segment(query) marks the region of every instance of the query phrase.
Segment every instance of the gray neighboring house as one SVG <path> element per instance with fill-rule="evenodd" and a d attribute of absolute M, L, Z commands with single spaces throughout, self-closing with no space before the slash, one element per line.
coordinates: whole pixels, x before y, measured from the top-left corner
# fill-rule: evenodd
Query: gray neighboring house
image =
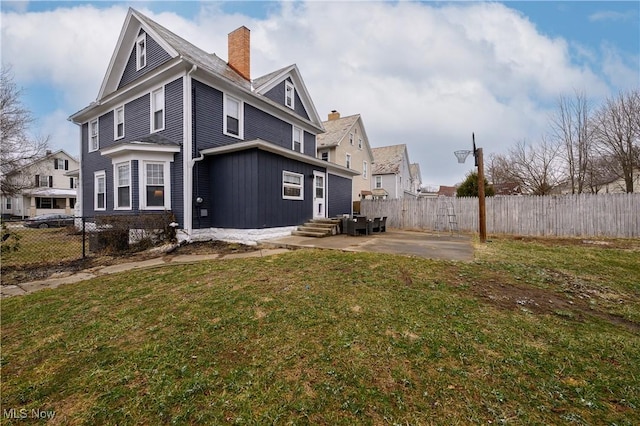
<path fill-rule="evenodd" d="M 418 195 L 411 172 L 411 165 L 408 154 L 407 148 L 405 144 L 373 148 L 374 165 L 372 172 L 372 191 L 374 199 L 391 199 L 402 198 L 406 196 L 415 197 Z"/>
<path fill-rule="evenodd" d="M 81 155 L 80 178 L 82 215 L 87 216 L 110 214 L 134 214 L 172 211 L 179 226 L 179 239 L 217 239 L 248 242 L 276 235 L 286 235 L 308 219 L 351 214 L 352 179 L 358 172 L 316 158 L 316 136 L 325 130 L 296 65 L 291 65 L 252 80 L 250 73 L 250 31 L 242 26 L 228 35 L 228 62 L 193 45 L 134 9 L 129 9 L 96 101 L 69 118 L 80 127 Z"/>

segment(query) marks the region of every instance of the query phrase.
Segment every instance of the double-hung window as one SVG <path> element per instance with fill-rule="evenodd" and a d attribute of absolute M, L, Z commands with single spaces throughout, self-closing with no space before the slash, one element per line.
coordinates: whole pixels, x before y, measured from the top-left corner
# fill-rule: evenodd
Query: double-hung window
<path fill-rule="evenodd" d="M 224 133 L 231 136 L 242 138 L 243 136 L 243 126 L 242 117 L 243 113 L 242 108 L 242 103 L 237 99 L 227 95 L 225 96 L 224 111 L 225 118 L 224 123 Z"/>
<path fill-rule="evenodd" d="M 145 204 L 143 207 L 151 209 L 165 208 L 165 196 L 166 192 L 165 185 L 165 162 L 144 162 L 144 174 L 145 184 L 144 182 Z"/>
<path fill-rule="evenodd" d="M 59 158 L 56 158 L 54 161 L 54 169 L 59 170 L 68 170 L 68 160 L 63 159 Z"/>
<path fill-rule="evenodd" d="M 363 161 L 363 171 L 362 176 L 363 174 L 363 179 L 367 179 L 368 171 L 368 165 L 367 161 Z"/>
<path fill-rule="evenodd" d="M 164 129 L 165 123 L 165 113 L 164 86 L 151 93 L 151 132 L 159 131 Z"/>
<path fill-rule="evenodd" d="M 354 134 L 352 133 L 350 133 L 349 138 L 350 145 L 354 146 Z"/>
<path fill-rule="evenodd" d="M 324 161 L 329 161 L 329 152 L 327 151 L 323 151 L 321 154 L 321 159 Z"/>
<path fill-rule="evenodd" d="M 362 149 L 363 143 L 362 138 L 359 138 L 358 143 L 358 148 L 361 149 Z"/>
<path fill-rule="evenodd" d="M 302 129 L 294 126 L 293 129 L 293 150 L 299 152 L 303 152 L 303 145 L 302 143 L 303 133 Z"/>
<path fill-rule="evenodd" d="M 146 34 L 141 34 L 136 41 L 136 70 L 140 70 L 146 66 Z"/>
<path fill-rule="evenodd" d="M 378 189 L 382 188 L 381 177 L 382 176 L 375 176 L 375 188 Z"/>
<path fill-rule="evenodd" d="M 106 176 L 104 171 L 99 171 L 94 173 L 94 210 L 106 210 Z"/>
<path fill-rule="evenodd" d="M 295 89 L 294 85 L 290 82 L 289 81 L 285 81 L 285 105 L 291 109 L 295 109 Z"/>
<path fill-rule="evenodd" d="M 89 122 L 89 144 L 88 151 L 90 152 L 95 151 L 99 149 L 99 133 L 98 118 Z"/>
<path fill-rule="evenodd" d="M 131 169 L 130 162 L 117 163 L 114 167 L 114 174 L 115 198 L 115 208 L 127 210 L 131 209 Z"/>
<path fill-rule="evenodd" d="M 351 168 L 351 156 L 350 154 L 346 154 L 346 166 L 347 168 Z"/>
<path fill-rule="evenodd" d="M 304 183 L 303 175 L 301 174 L 285 171 L 283 171 L 283 199 L 296 200 L 304 200 L 303 182 Z"/>
<path fill-rule="evenodd" d="M 120 139 L 124 137 L 124 106 L 120 106 L 114 110 L 114 135 L 115 135 L 114 139 Z"/>

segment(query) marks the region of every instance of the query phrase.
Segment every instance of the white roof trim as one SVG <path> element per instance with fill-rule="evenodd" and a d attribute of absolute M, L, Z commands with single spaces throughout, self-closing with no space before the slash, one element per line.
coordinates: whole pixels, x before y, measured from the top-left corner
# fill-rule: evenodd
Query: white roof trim
<path fill-rule="evenodd" d="M 117 145 L 112 147 L 100 149 L 100 153 L 102 156 L 115 157 L 128 153 L 136 152 L 143 153 L 175 153 L 180 152 L 181 148 L 177 145 L 161 145 L 156 143 L 142 142 L 130 142 Z"/>

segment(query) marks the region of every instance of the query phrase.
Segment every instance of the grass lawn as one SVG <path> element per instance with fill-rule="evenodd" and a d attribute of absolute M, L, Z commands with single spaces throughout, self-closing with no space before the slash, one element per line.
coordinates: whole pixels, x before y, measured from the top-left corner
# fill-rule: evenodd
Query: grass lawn
<path fill-rule="evenodd" d="M 204 262 L 112 275 L 25 296 L 1 300 L 1 396 L 4 424 L 22 423 L 6 414 L 56 412 L 51 424 L 373 424 L 601 424 L 640 425 L 640 241 L 617 241 L 610 245 L 557 240 L 517 240 L 501 238 L 478 248 L 476 262 L 450 262 L 377 254 L 302 250 L 271 257 Z"/>

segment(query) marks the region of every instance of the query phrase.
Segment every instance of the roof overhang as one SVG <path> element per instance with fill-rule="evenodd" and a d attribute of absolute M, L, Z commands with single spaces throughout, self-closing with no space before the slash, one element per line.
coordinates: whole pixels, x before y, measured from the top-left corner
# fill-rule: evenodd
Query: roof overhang
<path fill-rule="evenodd" d="M 247 141 L 229 145 L 201 150 L 200 154 L 205 156 L 214 155 L 219 155 L 252 149 L 256 149 L 271 153 L 326 169 L 330 173 L 351 177 L 361 174 L 354 170 L 291 150 L 260 139 L 255 140 Z"/>
<path fill-rule="evenodd" d="M 26 190 L 23 195 L 29 195 L 33 197 L 76 197 L 77 193 L 76 189 L 69 189 L 47 188 L 38 188 L 36 189 Z"/>

